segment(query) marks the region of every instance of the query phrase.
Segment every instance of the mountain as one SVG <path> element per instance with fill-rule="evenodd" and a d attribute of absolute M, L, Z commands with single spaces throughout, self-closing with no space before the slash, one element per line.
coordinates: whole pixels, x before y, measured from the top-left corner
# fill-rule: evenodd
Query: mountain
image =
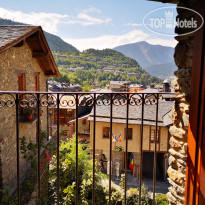
<path fill-rule="evenodd" d="M 153 76 L 161 78 L 166 78 L 170 76 L 173 76 L 175 71 L 177 70 L 177 68 L 174 62 L 170 62 L 172 63 L 159 64 L 150 66 L 146 68 L 146 71 L 152 75 Z"/>
<path fill-rule="evenodd" d="M 154 76 L 161 76 L 166 77 L 172 75 L 173 75 L 173 70 L 177 70 L 177 67 L 175 66 L 173 57 L 174 53 L 174 48 L 165 46 L 157 45 L 152 45 L 144 41 L 135 43 L 131 44 L 128 44 L 120 46 L 113 48 L 115 50 L 124 54 L 124 55 L 134 59 L 137 60 L 141 67 L 144 69 L 148 72 L 153 72 L 149 74 L 155 73 L 154 74 Z M 160 69 L 155 69 L 157 71 L 153 71 L 154 68 L 158 68 L 158 65 Z M 162 72 L 161 68 L 164 68 Z"/>
<path fill-rule="evenodd" d="M 93 82 L 99 82 L 100 87 L 104 87 L 110 81 L 129 81 L 135 84 L 142 84 L 146 85 L 162 83 L 162 80 L 158 78 L 152 76 L 140 67 L 137 61 L 134 59 L 127 57 L 121 53 L 111 49 L 97 50 L 93 49 L 89 49 L 77 54 L 77 52 L 72 54 L 62 53 L 61 54 L 53 52 L 53 56 L 61 74 L 61 78 L 55 79 L 56 81 L 78 83 L 84 87 L 88 87 Z"/>
<path fill-rule="evenodd" d="M 61 38 L 57 36 L 44 31 L 44 33 L 50 48 L 52 51 L 67 52 L 72 53 L 77 51 L 78 53 L 78 50 L 76 48 L 62 40 Z M 0 25 L 27 25 L 22 23 L 12 21 L 10 20 L 0 18 Z"/>
<path fill-rule="evenodd" d="M 79 52 L 78 51 L 75 47 L 68 43 L 67 43 L 61 39 L 61 38 L 57 36 L 44 31 L 45 36 L 51 50 L 53 51 L 57 51 L 62 52 L 67 51 L 71 53 L 75 52 Z"/>

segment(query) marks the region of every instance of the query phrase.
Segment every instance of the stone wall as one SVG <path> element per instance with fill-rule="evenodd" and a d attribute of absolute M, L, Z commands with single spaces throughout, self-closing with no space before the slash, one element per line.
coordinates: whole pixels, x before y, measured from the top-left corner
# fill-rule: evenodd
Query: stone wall
<path fill-rule="evenodd" d="M 186 165 L 187 155 L 187 144 L 188 130 L 189 116 L 190 94 L 190 88 L 191 76 L 192 62 L 193 46 L 194 34 L 190 34 L 192 35 L 178 36 L 175 37 L 178 43 L 175 49 L 174 59 L 178 69 L 175 73 L 177 79 L 172 83 L 175 89 L 177 95 L 174 106 L 172 114 L 173 120 L 173 126 L 171 126 L 169 130 L 171 135 L 170 140 L 170 148 L 169 152 L 170 154 L 169 161 L 168 176 L 169 176 L 168 180 L 170 184 L 169 191 L 167 194 L 170 204 L 184 204 L 185 192 Z M 181 20 L 190 18 L 190 15 L 194 13 L 188 11 L 177 9 L 178 14 L 177 18 Z M 181 6 L 190 8 L 194 9 L 194 0 L 190 0 L 185 3 L 180 2 L 177 7 Z M 180 29 L 176 27 L 175 31 L 178 35 L 182 33 L 186 32 L 185 29 Z"/>
<path fill-rule="evenodd" d="M 26 91 L 35 91 L 35 72 L 39 72 L 39 81 L 40 91 L 46 91 L 46 78 L 36 59 L 32 58 L 32 53 L 28 45 L 26 44 L 21 47 L 11 48 L 0 54 L 0 90 L 9 91 L 18 91 L 18 72 L 25 72 L 26 84 Z M 0 125 L 1 123 L 0 132 L 0 175 L 0 182 L 4 188 L 8 186 L 11 190 L 15 190 L 17 183 L 17 170 L 16 147 L 16 115 L 15 106 L 11 108 L 6 107 L 0 108 Z M 27 140 L 36 141 L 36 120 L 28 123 L 19 122 L 19 137 L 25 136 Z M 46 131 L 47 123 L 47 108 L 42 108 L 43 114 L 40 118 L 41 129 Z M 20 176 L 23 177 L 29 166 L 21 155 L 20 160 Z M 9 98 L 14 101 L 11 96 L 6 96 L 5 99 Z"/>

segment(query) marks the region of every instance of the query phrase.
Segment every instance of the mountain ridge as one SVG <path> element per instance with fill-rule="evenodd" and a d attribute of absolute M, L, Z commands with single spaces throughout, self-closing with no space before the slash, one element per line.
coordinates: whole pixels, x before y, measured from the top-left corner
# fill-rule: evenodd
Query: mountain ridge
<path fill-rule="evenodd" d="M 115 47 L 112 49 L 124 54 L 126 56 L 135 59 L 139 63 L 141 67 L 152 75 L 156 77 L 157 77 L 161 76 L 160 69 L 156 69 L 158 70 L 157 72 L 152 69 L 150 69 L 151 67 L 156 68 L 158 64 L 161 69 L 164 64 L 164 70 L 166 70 L 162 76 L 165 77 L 173 76 L 173 70 L 177 70 L 177 68 L 175 64 L 174 63 L 174 59 L 173 57 L 174 53 L 174 49 L 173 47 L 158 45 L 152 45 L 145 41 L 140 41 L 142 42 L 131 43 L 133 44 L 127 44 Z"/>

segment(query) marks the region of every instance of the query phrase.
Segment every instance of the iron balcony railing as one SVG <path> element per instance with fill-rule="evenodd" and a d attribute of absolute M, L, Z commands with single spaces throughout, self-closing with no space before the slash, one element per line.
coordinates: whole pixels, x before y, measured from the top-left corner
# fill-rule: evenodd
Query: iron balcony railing
<path fill-rule="evenodd" d="M 157 133 L 158 127 L 159 103 L 160 100 L 169 93 L 127 93 L 86 93 L 80 92 L 76 93 L 66 92 L 52 92 L 54 93 L 46 92 L 18 92 L 0 91 L 0 105 L 1 113 L 4 108 L 15 108 L 16 154 L 17 165 L 16 169 L 17 177 L 17 187 L 16 192 L 18 204 L 22 204 L 20 195 L 21 191 L 20 168 L 20 138 L 19 133 L 20 113 L 23 108 L 35 108 L 36 112 L 37 140 L 37 159 L 38 163 L 37 170 L 37 199 L 38 197 L 37 204 L 41 204 L 41 191 L 40 187 L 41 183 L 41 166 L 40 162 L 41 150 L 40 127 L 40 117 L 42 114 L 41 110 L 43 107 L 50 108 L 57 108 L 57 123 L 55 135 L 56 135 L 56 150 L 57 170 L 56 175 L 57 179 L 56 200 L 56 204 L 60 204 L 60 179 L 59 174 L 60 170 L 59 163 L 59 154 L 60 132 L 60 107 L 75 107 L 76 122 L 75 124 L 76 140 L 78 141 L 79 130 L 78 125 L 78 109 L 82 106 L 93 106 L 93 147 L 91 148 L 93 151 L 92 155 L 93 159 L 93 169 L 92 200 L 92 204 L 98 204 L 95 199 L 95 178 L 96 166 L 95 162 L 96 158 L 96 150 L 95 146 L 97 138 L 96 137 L 96 106 L 102 106 L 100 105 L 108 106 L 110 111 L 110 136 L 112 136 L 113 131 L 113 107 L 121 105 L 126 107 L 126 134 L 125 157 L 126 155 L 125 164 L 125 181 L 124 204 L 127 205 L 127 190 L 128 158 L 127 160 L 128 152 L 128 139 L 129 111 L 131 106 L 140 106 L 141 114 L 140 156 L 139 189 L 139 204 L 141 204 L 142 186 L 142 175 L 143 145 L 144 114 L 144 109 L 145 105 L 155 106 L 155 133 Z M 154 156 L 153 179 L 153 205 L 155 202 L 156 184 L 157 140 L 154 143 Z M 78 180 L 78 143 L 76 143 L 76 149 L 75 188 L 75 204 L 79 204 L 78 199 L 79 199 Z M 111 192 L 112 170 L 112 163 L 110 163 L 109 170 L 109 204 L 111 204 Z M 112 137 L 109 137 L 109 161 L 112 162 Z M 46 128 L 49 129 L 49 124 Z M 49 135 L 47 139 L 49 140 Z"/>

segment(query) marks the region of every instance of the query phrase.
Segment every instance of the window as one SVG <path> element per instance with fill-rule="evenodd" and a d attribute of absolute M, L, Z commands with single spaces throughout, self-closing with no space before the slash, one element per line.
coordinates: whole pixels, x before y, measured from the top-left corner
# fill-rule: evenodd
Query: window
<path fill-rule="evenodd" d="M 133 129 L 132 128 L 128 128 L 128 140 L 132 140 L 132 131 Z M 124 130 L 124 137 L 125 135 L 124 139 L 126 139 L 126 127 Z"/>
<path fill-rule="evenodd" d="M 155 136 L 156 128 L 154 127 L 150 127 L 150 140 L 152 144 L 153 142 L 154 144 L 155 140 L 156 134 Z M 160 129 L 158 126 L 157 131 L 157 141 L 156 141 L 158 144 L 159 140 L 160 135 L 159 137 L 160 133 Z"/>
<path fill-rule="evenodd" d="M 109 138 L 110 134 L 110 128 L 108 127 L 103 127 L 103 138 Z"/>
<path fill-rule="evenodd" d="M 25 91 L 25 74 L 23 73 L 18 73 L 18 91 Z"/>
<path fill-rule="evenodd" d="M 39 86 L 39 73 L 35 72 L 37 73 L 33 73 L 35 74 L 35 91 L 40 91 Z"/>

